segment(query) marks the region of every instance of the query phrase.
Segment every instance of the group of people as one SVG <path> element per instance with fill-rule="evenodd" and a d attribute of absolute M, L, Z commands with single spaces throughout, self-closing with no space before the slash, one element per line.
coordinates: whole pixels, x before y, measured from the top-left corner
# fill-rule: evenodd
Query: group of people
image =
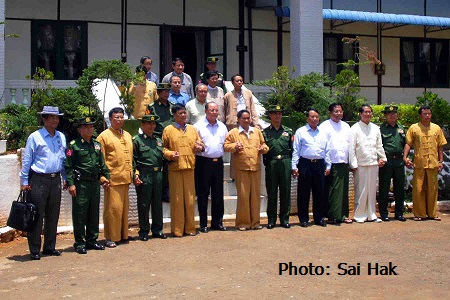
<path fill-rule="evenodd" d="M 231 175 L 237 187 L 237 205 L 235 225 L 238 230 L 260 229 L 261 159 L 264 165 L 266 177 L 268 229 L 275 228 L 278 216 L 281 227 L 289 228 L 291 178 L 298 179 L 297 198 L 300 227 L 309 227 L 309 205 L 311 190 L 313 198 L 313 220 L 316 225 L 327 226 L 327 222 L 333 224 L 350 223 L 348 199 L 349 171 L 353 171 L 355 179 L 355 204 L 354 221 L 361 223 L 367 221 L 389 221 L 387 208 L 391 177 L 394 179 L 394 195 L 396 203 L 395 220 L 405 221 L 403 214 L 405 167 L 413 164 L 408 157 L 410 148 L 414 148 L 413 210 L 416 221 L 428 218 L 440 220 L 436 213 L 437 189 L 437 172 L 442 168 L 443 152 L 442 147 L 446 142 L 440 127 L 430 122 L 431 110 L 428 106 L 419 108 L 420 122 L 411 126 L 408 132 L 397 121 L 397 107 L 388 105 L 385 110 L 386 122 L 379 127 L 371 123 L 372 109 L 368 104 L 360 108 L 361 121 L 350 127 L 343 119 L 343 106 L 335 102 L 329 106 L 330 119 L 320 124 L 319 112 L 313 107 L 306 112 L 307 124 L 295 131 L 281 124 L 283 107 L 276 105 L 267 108 L 270 125 L 263 130 L 260 126 L 251 91 L 243 88 L 243 77 L 237 74 L 231 77 L 234 89 L 226 93 L 218 85 L 220 75 L 215 69 L 202 74 L 207 83 L 200 82 L 195 86 L 196 96 L 184 103 L 181 87 L 189 89 L 189 76 L 183 73 L 182 60 L 175 59 L 173 75 L 156 86 L 156 97 L 140 110 L 141 133 L 133 137 L 122 128 L 124 123 L 124 109 L 117 107 L 108 112 L 111 126 L 94 139 L 94 120 L 88 117 L 80 119 L 75 125 L 81 136 L 67 144 L 64 135 L 56 129 L 62 114 L 57 107 L 45 106 L 42 111 L 43 128 L 31 134 L 27 141 L 21 173 L 22 189 L 31 189 L 33 202 L 37 205 L 40 217 L 36 228 L 27 235 L 31 260 L 40 260 L 42 226 L 44 222 L 44 242 L 42 254 L 58 256 L 62 253 L 55 248 L 62 188 L 68 189 L 73 199 L 74 248 L 78 254 L 86 254 L 88 249 L 101 250 L 128 242 L 129 184 L 134 183 L 136 190 L 140 240 L 148 241 L 150 232 L 153 238 L 168 238 L 163 232 L 163 201 L 170 201 L 171 221 L 171 232 L 174 237 L 197 235 L 194 218 L 196 197 L 200 221 L 199 232 L 206 233 L 210 230 L 227 231 L 223 224 L 224 206 L 224 152 L 232 152 Z M 104 188 L 104 225 L 105 245 L 98 244 L 99 220 L 100 186 Z M 375 214 L 377 172 L 379 172 L 379 206 L 380 218 Z M 211 222 L 208 228 L 208 201 L 211 197 Z M 207 65 L 217 62 L 217 58 L 207 58 Z M 141 63 L 148 64 L 144 57 Z"/>

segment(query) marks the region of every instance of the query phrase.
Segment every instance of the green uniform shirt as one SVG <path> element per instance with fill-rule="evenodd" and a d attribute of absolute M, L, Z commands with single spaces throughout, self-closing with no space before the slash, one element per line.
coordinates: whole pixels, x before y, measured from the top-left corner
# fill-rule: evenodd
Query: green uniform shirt
<path fill-rule="evenodd" d="M 404 126 L 398 123 L 394 127 L 390 125 L 385 121 L 380 127 L 380 131 L 382 136 L 383 147 L 387 156 L 392 155 L 402 154 L 404 149 L 406 132 Z"/>
<path fill-rule="evenodd" d="M 106 179 L 110 179 L 110 174 L 108 169 L 106 166 L 103 154 L 101 151 L 101 144 L 92 137 L 90 142 L 85 141 L 82 137 L 71 141 L 68 146 L 66 152 L 66 156 L 65 167 L 67 175 L 67 180 L 69 185 L 74 185 L 75 181 L 85 180 L 92 181 L 99 178 L 102 183 L 106 177 Z"/>
<path fill-rule="evenodd" d="M 217 86 L 221 87 L 224 91 L 224 95 L 227 92 L 226 89 L 223 78 L 223 74 L 222 73 L 218 73 L 219 77 Z M 199 77 L 200 78 L 200 82 L 205 84 L 208 85 L 206 78 L 206 73 L 208 72 L 203 72 L 205 73 L 201 73 Z"/>
<path fill-rule="evenodd" d="M 269 147 L 269 152 L 263 155 L 264 163 L 269 160 L 273 159 L 290 158 L 292 157 L 293 145 L 293 131 L 289 128 L 282 125 L 280 127 L 277 131 L 275 127 L 271 125 L 263 130 L 263 135 L 266 143 Z"/>
<path fill-rule="evenodd" d="M 154 171 L 155 172 L 160 171 L 163 163 L 163 143 L 161 139 L 154 134 L 152 138 L 146 134 L 140 134 L 133 137 L 133 172 L 136 174 L 140 174 L 144 170 Z"/>
<path fill-rule="evenodd" d="M 171 111 L 172 107 L 174 104 L 169 101 L 168 102 L 168 106 L 163 104 L 158 100 L 155 101 L 148 106 L 150 113 L 158 116 L 159 118 L 155 131 L 159 136 L 161 136 L 164 129 L 166 127 L 174 122 L 174 119 Z"/>

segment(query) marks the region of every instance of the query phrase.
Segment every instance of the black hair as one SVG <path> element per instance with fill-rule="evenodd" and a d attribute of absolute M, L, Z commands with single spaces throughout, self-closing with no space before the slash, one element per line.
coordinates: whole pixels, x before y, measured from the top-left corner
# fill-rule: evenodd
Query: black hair
<path fill-rule="evenodd" d="M 216 70 L 211 70 L 213 71 L 208 71 L 206 74 L 206 79 L 210 79 L 212 77 L 217 75 L 218 76 L 219 76 L 219 72 Z"/>
<path fill-rule="evenodd" d="M 328 108 L 329 113 L 330 112 L 333 112 L 334 108 L 338 106 L 342 107 L 340 108 L 343 109 L 343 108 L 342 104 L 334 102 L 335 103 L 330 104 Z"/>
<path fill-rule="evenodd" d="M 124 114 L 125 113 L 123 108 L 119 107 L 114 107 L 116 108 L 113 108 L 109 111 L 108 116 L 109 114 L 109 118 L 111 118 L 113 114 L 120 113 Z"/>
<path fill-rule="evenodd" d="M 172 114 L 176 114 L 179 110 L 186 110 L 185 106 L 182 104 L 176 103 L 178 104 L 173 105 L 171 109 Z"/>
<path fill-rule="evenodd" d="M 212 101 L 208 102 L 205 104 L 205 111 L 209 109 L 209 105 L 212 104 L 218 105 L 216 102 Z"/>
<path fill-rule="evenodd" d="M 432 111 L 431 107 L 427 105 L 424 105 L 420 107 L 418 111 L 419 116 L 422 112 L 422 110 L 430 110 L 431 113 Z"/>
<path fill-rule="evenodd" d="M 172 79 L 175 77 L 178 77 L 180 80 L 181 82 L 181 77 L 178 75 L 172 75 L 169 80 L 170 83 L 172 83 Z"/>
<path fill-rule="evenodd" d="M 138 73 L 142 72 L 147 73 L 148 71 L 147 69 L 144 65 L 140 65 L 136 67 L 136 71 L 134 72 Z"/>
<path fill-rule="evenodd" d="M 242 109 L 244 110 L 240 110 L 237 114 L 237 117 L 238 119 L 241 118 L 242 114 L 245 113 L 249 113 L 247 114 L 251 115 L 249 111 L 246 109 Z"/>
<path fill-rule="evenodd" d="M 178 62 L 184 63 L 182 59 L 177 57 L 178 58 L 174 58 L 172 62 L 172 65 L 176 65 L 177 61 Z"/>
<path fill-rule="evenodd" d="M 365 112 L 364 111 L 365 106 L 366 107 L 370 108 L 371 111 L 373 112 L 373 111 L 372 107 L 368 104 L 364 104 L 360 106 L 358 110 L 360 114 L 361 113 Z"/>
<path fill-rule="evenodd" d="M 319 114 L 318 110 L 315 108 L 308 108 L 306 112 L 305 113 L 306 117 L 309 117 L 309 112 L 312 111 L 317 112 L 315 113 Z"/>
<path fill-rule="evenodd" d="M 143 56 L 142 58 L 141 56 L 140 63 L 141 65 L 144 64 L 145 60 L 149 59 L 152 60 L 149 56 Z"/>
<path fill-rule="evenodd" d="M 239 76 L 240 77 L 244 80 L 244 77 L 242 75 L 238 74 L 234 74 L 231 78 L 231 81 L 234 82 L 234 79 Z"/>

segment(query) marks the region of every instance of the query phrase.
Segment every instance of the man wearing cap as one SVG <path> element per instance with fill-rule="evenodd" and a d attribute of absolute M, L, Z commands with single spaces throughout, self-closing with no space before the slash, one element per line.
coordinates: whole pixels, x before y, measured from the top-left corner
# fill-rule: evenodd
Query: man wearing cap
<path fill-rule="evenodd" d="M 148 112 L 145 114 L 152 114 L 158 116 L 159 119 L 156 123 L 155 135 L 162 137 L 162 132 L 168 125 L 172 124 L 174 120 L 173 115 L 171 110 L 174 104 L 168 100 L 170 93 L 171 85 L 168 83 L 160 83 L 157 88 L 158 96 L 158 100 L 148 106 Z M 163 160 L 163 165 L 162 193 L 162 202 L 169 202 L 169 194 L 168 171 L 168 164 L 167 160 Z"/>
<path fill-rule="evenodd" d="M 177 76 L 181 79 L 181 92 L 187 93 L 189 98 L 190 99 L 194 98 L 194 89 L 193 82 L 190 76 L 186 73 L 184 71 L 185 66 L 183 60 L 180 58 L 175 58 L 172 62 L 172 66 L 173 72 L 166 74 L 163 78 L 161 82 L 165 83 L 169 83 L 171 81 L 171 77 L 176 75 Z"/>
<path fill-rule="evenodd" d="M 406 131 L 403 125 L 398 123 L 398 114 L 397 116 L 398 107 L 390 105 L 385 107 L 384 113 L 386 120 L 380 127 L 383 146 L 387 159 L 387 161 L 384 167 L 379 169 L 379 196 L 378 200 L 380 217 L 382 221 L 389 222 L 388 213 L 388 196 L 390 188 L 391 179 L 392 177 L 395 203 L 395 219 L 401 221 L 407 221 L 403 215 L 403 211 L 405 195 L 405 172 L 403 158 L 403 151 L 405 144 Z"/>
<path fill-rule="evenodd" d="M 104 222 L 104 233 L 107 247 L 114 248 L 118 242 L 128 243 L 128 222 L 129 200 L 129 186 L 133 180 L 132 168 L 133 150 L 132 138 L 130 134 L 122 129 L 124 122 L 124 110 L 119 107 L 109 110 L 109 115 L 111 127 L 105 130 L 96 138 L 100 142 L 102 151 L 104 155 L 106 164 L 110 172 L 110 187 L 105 190 L 104 201 L 104 212 L 103 216 Z"/>
<path fill-rule="evenodd" d="M 193 99 L 186 104 L 187 119 L 186 122 L 193 125 L 205 117 L 205 104 L 210 101 L 207 101 L 207 97 L 208 89 L 206 85 L 202 83 L 198 83 L 195 89 L 196 93 L 196 98 Z"/>
<path fill-rule="evenodd" d="M 75 240 L 74 247 L 77 253 L 82 254 L 87 254 L 87 249 L 100 250 L 105 250 L 104 246 L 97 243 L 99 228 L 99 215 L 100 193 L 99 182 L 105 188 L 109 187 L 109 183 L 110 173 L 106 166 L 99 142 L 92 138 L 94 131 L 94 122 L 89 116 L 78 120 L 76 124 L 80 137 L 70 142 L 66 152 L 66 160 L 65 165 L 70 193 L 72 197 L 72 215 L 74 236 Z"/>
<path fill-rule="evenodd" d="M 218 119 L 222 122 L 224 123 L 225 121 L 225 117 L 224 98 L 225 92 L 222 88 L 218 86 L 219 74 L 217 71 L 208 71 L 206 74 L 206 79 L 208 90 L 207 96 L 207 100 L 213 101 L 214 102 L 218 105 L 219 113 Z"/>
<path fill-rule="evenodd" d="M 290 197 L 291 189 L 291 170 L 290 172 L 292 152 L 293 130 L 281 124 L 282 118 L 282 108 L 278 105 L 274 105 L 268 108 L 268 115 L 272 124 L 263 130 L 264 140 L 269 148 L 269 152 L 263 155 L 263 160 L 265 167 L 265 179 L 268 198 L 267 208 L 268 224 L 267 228 L 271 229 L 275 227 L 277 217 L 278 187 L 280 190 L 280 212 L 279 217 L 281 226 L 285 228 L 290 228 L 289 218 L 291 203 Z"/>
<path fill-rule="evenodd" d="M 139 226 L 139 236 L 142 241 L 147 241 L 150 229 L 149 216 L 150 206 L 151 208 L 152 222 L 151 229 L 153 238 L 160 238 L 165 239 L 167 236 L 162 232 L 163 226 L 163 213 L 161 196 L 162 190 L 162 186 L 163 144 L 161 139 L 154 134 L 156 123 L 159 117 L 155 115 L 144 115 L 141 121 L 141 128 L 143 133 L 133 137 L 133 159 L 134 183 L 136 187 Z"/>
<path fill-rule="evenodd" d="M 409 129 L 406 136 L 406 142 L 403 155 L 403 159 L 407 167 L 414 166 L 413 181 L 413 212 L 415 221 L 421 221 L 427 218 L 436 221 L 441 221 L 441 219 L 436 213 L 438 194 L 438 172 L 442 171 L 444 167 L 443 162 L 443 147 L 447 142 L 442 130 L 438 125 L 431 122 L 432 114 L 432 109 L 428 106 L 421 106 L 418 111 L 420 119 L 418 123 L 413 124 Z M 414 149 L 414 160 L 413 162 L 407 157 L 412 146 Z"/>
<path fill-rule="evenodd" d="M 34 230 L 28 232 L 28 242 L 31 260 L 40 260 L 41 236 L 44 218 L 45 216 L 44 231 L 43 255 L 60 256 L 61 252 L 55 249 L 57 228 L 60 210 L 61 196 L 61 175 L 64 181 L 63 189 L 67 189 L 66 173 L 64 167 L 66 144 L 65 136 L 60 132 L 56 130 L 60 121 L 58 117 L 64 114 L 60 113 L 58 107 L 48 106 L 44 106 L 43 111 L 38 113 L 42 116 L 44 127 L 34 132 L 28 137 L 22 163 L 22 168 L 20 174 L 22 190 L 31 190 L 32 203 L 36 205 L 39 216 L 38 221 Z"/>
<path fill-rule="evenodd" d="M 211 56 L 212 57 L 207 57 L 205 65 L 206 65 L 206 70 L 205 72 L 200 74 L 200 78 L 199 83 L 202 83 L 207 84 L 207 73 L 210 71 L 216 71 L 218 75 L 218 81 L 217 85 L 222 88 L 225 92 L 226 94 L 226 90 L 225 85 L 223 79 L 223 74 L 217 71 L 217 63 L 219 59 L 220 58 Z"/>

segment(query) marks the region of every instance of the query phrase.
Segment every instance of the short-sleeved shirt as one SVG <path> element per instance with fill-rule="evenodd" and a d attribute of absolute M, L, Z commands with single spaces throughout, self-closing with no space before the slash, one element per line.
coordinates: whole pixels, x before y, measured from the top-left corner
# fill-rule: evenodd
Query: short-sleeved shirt
<path fill-rule="evenodd" d="M 414 148 L 414 168 L 438 168 L 438 148 L 444 146 L 447 142 L 444 136 L 442 129 L 436 124 L 432 123 L 427 127 L 420 123 L 421 122 L 411 125 L 406 135 L 406 143 L 410 146 Z"/>

